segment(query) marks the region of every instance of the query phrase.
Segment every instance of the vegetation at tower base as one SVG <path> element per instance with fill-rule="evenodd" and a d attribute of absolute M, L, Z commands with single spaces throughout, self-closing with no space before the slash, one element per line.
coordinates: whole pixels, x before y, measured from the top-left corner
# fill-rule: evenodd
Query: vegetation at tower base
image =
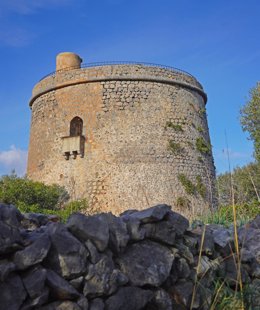
<path fill-rule="evenodd" d="M 69 196 L 67 192 L 64 188 L 57 185 L 46 185 L 40 182 L 36 182 L 28 179 L 26 177 L 22 178 L 17 177 L 15 173 L 0 177 L 0 202 L 15 205 L 21 212 L 28 213 L 39 213 L 58 216 L 61 220 L 65 221 L 73 212 L 80 211 L 90 212 L 86 199 L 75 201 L 69 201 Z"/>
<path fill-rule="evenodd" d="M 260 215 L 246 225 L 239 227 L 238 236 L 240 253 L 239 268 L 236 263 L 238 259 L 234 250 L 234 228 L 215 224 L 207 225 L 200 224 L 191 228 L 187 219 L 174 211 L 170 206 L 162 204 L 141 211 L 129 210 L 117 217 L 109 213 L 105 213 L 88 216 L 78 213 L 72 214 L 66 223 L 53 222 L 52 218 L 39 214 L 22 214 L 12 205 L 0 204 L 0 308 L 16 310 L 33 309 L 49 310 L 54 309 L 97 310 L 168 310 L 179 309 L 183 310 L 236 309 L 257 309 L 260 305 L 259 255 L 260 247 Z M 238 273 L 240 273 L 243 283 L 243 291 L 237 290 Z"/>
<path fill-rule="evenodd" d="M 254 146 L 254 154 L 256 159 L 260 164 L 260 82 L 258 82 L 256 86 L 250 90 L 249 95 L 249 100 L 241 110 L 241 117 L 240 119 L 243 130 L 248 132 L 250 138 L 253 142 Z"/>
<path fill-rule="evenodd" d="M 260 164 L 257 162 L 253 162 L 241 167 L 235 168 L 232 172 L 232 179 L 234 194 L 234 200 L 235 204 L 239 205 L 248 204 L 254 203 L 255 201 L 259 201 L 260 193 Z M 218 174 L 217 181 L 219 200 L 220 205 L 225 206 L 232 204 L 231 197 L 231 182 L 230 173 L 227 172 L 219 175 Z"/>

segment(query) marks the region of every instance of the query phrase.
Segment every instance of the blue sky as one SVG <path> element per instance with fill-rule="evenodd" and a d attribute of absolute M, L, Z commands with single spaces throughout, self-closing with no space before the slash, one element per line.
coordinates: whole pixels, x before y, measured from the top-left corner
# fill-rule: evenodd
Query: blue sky
<path fill-rule="evenodd" d="M 28 104 L 32 89 L 41 77 L 55 70 L 55 58 L 57 53 L 65 51 L 76 52 L 82 57 L 85 63 L 110 60 L 128 60 L 158 63 L 176 67 L 190 72 L 201 82 L 208 96 L 207 110 L 211 139 L 217 172 L 228 171 L 226 133 L 231 164 L 232 167 L 244 164 L 252 160 L 253 147 L 246 134 L 242 132 L 239 120 L 239 111 L 247 99 L 249 89 L 255 86 L 259 80 L 260 64 L 260 0 L 220 0 L 216 1 L 202 0 L 105 0 L 94 1 L 86 0 L 0 0 L 0 64 L 1 68 L 0 86 L 0 174 L 9 173 L 14 167 L 19 175 L 25 172 L 30 126 L 30 111 Z"/>

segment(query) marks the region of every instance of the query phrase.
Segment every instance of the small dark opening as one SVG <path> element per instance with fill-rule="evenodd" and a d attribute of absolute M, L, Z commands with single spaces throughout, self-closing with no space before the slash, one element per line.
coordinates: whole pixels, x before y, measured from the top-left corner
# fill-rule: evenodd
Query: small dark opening
<path fill-rule="evenodd" d="M 75 117 L 71 120 L 70 125 L 70 136 L 78 136 L 82 135 L 83 125 L 83 120 L 79 117 Z"/>

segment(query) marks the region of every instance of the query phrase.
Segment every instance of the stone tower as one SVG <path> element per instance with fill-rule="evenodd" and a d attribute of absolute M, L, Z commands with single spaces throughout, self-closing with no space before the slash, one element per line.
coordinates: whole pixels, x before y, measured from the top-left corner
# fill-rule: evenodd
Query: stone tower
<path fill-rule="evenodd" d="M 91 207 L 104 211 L 111 211 L 117 214 L 129 208 L 141 209 L 159 203 L 166 203 L 187 216 L 198 214 L 215 205 L 215 174 L 205 108 L 207 97 L 200 83 L 190 74 L 174 68 L 144 63 L 98 63 L 81 66 L 82 59 L 74 53 L 62 53 L 57 56 L 56 71 L 42 79 L 34 88 L 30 104 L 32 111 L 28 166 L 28 177 L 49 184 L 56 183 L 64 186 L 69 192 L 72 199 L 87 198 Z"/>

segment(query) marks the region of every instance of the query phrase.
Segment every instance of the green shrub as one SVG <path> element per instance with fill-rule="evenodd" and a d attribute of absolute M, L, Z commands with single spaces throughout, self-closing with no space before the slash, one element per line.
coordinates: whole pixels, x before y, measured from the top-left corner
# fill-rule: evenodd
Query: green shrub
<path fill-rule="evenodd" d="M 200 153 L 210 155 L 211 151 L 211 146 L 201 137 L 200 137 L 196 139 L 196 148 Z"/>
<path fill-rule="evenodd" d="M 200 194 L 202 198 L 206 199 L 205 198 L 206 196 L 206 187 L 203 183 L 201 176 L 197 176 L 196 179 L 196 185 L 183 174 L 179 174 L 178 177 L 178 179 L 184 188 L 187 194 L 191 195 Z"/>
<path fill-rule="evenodd" d="M 183 186 L 187 194 L 192 195 L 194 195 L 196 192 L 196 186 L 183 174 L 179 174 L 178 177 L 178 179 Z"/>
<path fill-rule="evenodd" d="M 206 113 L 206 109 L 205 108 L 201 108 L 201 110 L 200 108 L 198 112 L 200 116 L 202 116 Z"/>
<path fill-rule="evenodd" d="M 200 126 L 198 126 L 197 129 L 199 133 L 204 133 L 204 129 Z"/>
<path fill-rule="evenodd" d="M 167 121 L 166 124 L 166 128 L 171 128 L 178 132 L 183 132 L 183 129 L 181 125 L 179 124 L 175 124 L 170 121 Z"/>
<path fill-rule="evenodd" d="M 198 156 L 197 159 L 200 163 L 203 163 L 204 162 L 202 157 L 200 156 Z"/>
<path fill-rule="evenodd" d="M 26 178 L 20 178 L 15 175 L 11 175 L 9 176 L 4 176 L 0 178 L 0 201 L 5 203 L 17 205 L 21 202 L 26 205 L 37 205 L 41 208 L 46 209 L 53 209 L 62 204 L 68 200 L 69 196 L 65 189 L 57 185 L 46 185 L 40 182 L 35 182 Z"/>
<path fill-rule="evenodd" d="M 196 188 L 197 192 L 201 195 L 202 198 L 205 198 L 206 196 L 206 186 L 203 184 L 201 176 L 197 176 L 196 179 Z"/>
<path fill-rule="evenodd" d="M 169 150 L 174 154 L 178 154 L 183 150 L 180 144 L 178 143 L 176 143 L 172 140 L 170 140 L 169 143 Z"/>
<path fill-rule="evenodd" d="M 16 206 L 22 213 L 39 213 L 47 215 L 55 215 L 59 217 L 62 222 L 66 222 L 69 216 L 74 213 L 77 212 L 85 211 L 88 207 L 87 201 L 84 199 L 82 200 L 78 200 L 69 202 L 69 203 L 61 208 L 49 209 L 38 207 L 40 206 L 36 204 L 32 205 L 28 205 L 23 202 L 19 202 Z"/>
<path fill-rule="evenodd" d="M 227 206 L 221 206 L 215 211 L 210 214 L 209 214 L 202 218 L 200 219 L 206 224 L 221 224 L 225 226 L 229 226 L 233 224 L 234 220 L 233 212 L 233 208 L 232 204 Z M 246 204 L 240 205 L 235 205 L 237 223 L 239 226 L 244 224 L 253 219 L 258 215 L 260 214 L 260 208 L 259 203 L 258 201 L 254 201 L 254 202 Z"/>
<path fill-rule="evenodd" d="M 190 208 L 190 200 L 186 197 L 180 196 L 182 197 L 178 197 L 176 201 L 176 206 L 180 208 Z"/>
<path fill-rule="evenodd" d="M 65 189 L 57 185 L 46 185 L 42 183 L 32 181 L 26 178 L 20 178 L 13 174 L 9 176 L 4 176 L 0 178 L 0 202 L 2 202 L 15 205 L 22 213 L 39 213 L 49 215 L 57 215 L 62 221 L 66 221 L 69 216 L 75 212 L 83 211 L 87 212 L 88 208 L 88 204 L 86 199 L 79 200 L 68 202 L 69 196 Z"/>

